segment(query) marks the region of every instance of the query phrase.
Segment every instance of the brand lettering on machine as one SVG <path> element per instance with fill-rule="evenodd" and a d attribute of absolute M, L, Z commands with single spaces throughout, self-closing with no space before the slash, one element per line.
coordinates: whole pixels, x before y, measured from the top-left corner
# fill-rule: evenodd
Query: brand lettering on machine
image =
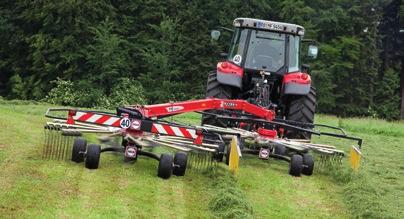
<path fill-rule="evenodd" d="M 232 102 L 224 102 L 224 105 L 228 107 L 236 107 L 236 104 Z"/>
<path fill-rule="evenodd" d="M 174 112 L 179 111 L 184 109 L 184 107 L 182 106 L 169 106 L 171 107 L 167 107 L 166 110 L 169 112 Z"/>

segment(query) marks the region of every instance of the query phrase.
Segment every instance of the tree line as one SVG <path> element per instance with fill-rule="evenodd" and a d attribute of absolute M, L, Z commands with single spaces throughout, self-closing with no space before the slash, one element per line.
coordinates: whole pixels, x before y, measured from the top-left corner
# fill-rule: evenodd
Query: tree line
<path fill-rule="evenodd" d="M 305 26 L 306 38 L 315 39 L 321 44 L 319 58 L 311 63 L 311 72 L 318 94 L 320 112 L 348 116 L 372 116 L 390 119 L 400 119 L 400 87 L 400 77 L 404 88 L 403 34 L 398 30 L 404 29 L 404 8 L 402 0 L 328 0 L 250 0 L 246 1 L 236 0 L 169 0 L 165 1 L 149 0 L 96 0 L 92 1 L 72 0 L 50 1 L 15 0 L 0 2 L 0 96 L 9 99 L 23 99 L 44 100 L 60 104 L 94 107 L 137 102 L 144 103 L 157 103 L 172 100 L 181 100 L 204 97 L 207 73 L 214 69 L 220 53 L 228 49 L 228 42 L 215 42 L 210 39 L 210 30 L 218 26 L 231 27 L 235 17 L 248 17 L 293 23 Z"/>

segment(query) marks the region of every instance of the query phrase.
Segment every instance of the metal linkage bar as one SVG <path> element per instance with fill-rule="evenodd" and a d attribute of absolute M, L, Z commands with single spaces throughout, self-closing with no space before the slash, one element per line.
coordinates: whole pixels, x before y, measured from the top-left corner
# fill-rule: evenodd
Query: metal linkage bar
<path fill-rule="evenodd" d="M 323 135 L 340 138 L 352 140 L 357 141 L 357 143 L 359 147 L 360 150 L 363 142 L 363 141 L 360 137 L 349 136 L 345 134 L 340 134 L 325 132 L 318 131 L 311 129 L 307 129 L 296 126 L 281 122 L 263 120 L 263 119 L 242 118 L 237 118 L 226 116 L 217 115 L 217 119 L 223 119 L 231 121 L 246 122 L 255 123 L 259 123 L 275 125 L 282 127 L 286 129 L 290 129 L 304 132 L 320 136 Z M 338 129 L 340 129 L 336 127 L 332 128 Z M 328 126 L 331 127 L 333 126 Z"/>
<path fill-rule="evenodd" d="M 273 120 L 275 115 L 274 111 L 252 104 L 244 100 L 216 99 L 218 98 L 206 98 L 208 99 L 195 100 L 179 102 L 168 103 L 151 105 L 141 106 L 137 106 L 133 105 L 126 109 L 140 112 L 144 117 L 149 118 L 157 118 L 174 115 L 182 113 L 201 111 L 210 110 L 237 110 L 242 111 L 263 119 L 269 120 Z"/>

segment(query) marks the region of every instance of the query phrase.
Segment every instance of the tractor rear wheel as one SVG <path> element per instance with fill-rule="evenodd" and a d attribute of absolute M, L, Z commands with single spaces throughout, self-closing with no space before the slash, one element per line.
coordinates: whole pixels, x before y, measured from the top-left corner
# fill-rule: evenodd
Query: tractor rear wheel
<path fill-rule="evenodd" d="M 314 117 L 317 103 L 316 100 L 316 89 L 313 87 L 311 87 L 310 91 L 307 95 L 303 96 L 292 96 L 288 104 L 287 109 L 286 119 L 292 121 L 304 123 L 308 123 L 312 124 L 314 121 Z M 287 130 L 286 137 L 290 139 L 311 139 L 311 134 L 293 130 Z"/>
<path fill-rule="evenodd" d="M 222 99 L 231 99 L 232 95 L 232 90 L 230 86 L 227 86 L 222 84 L 218 82 L 217 77 L 216 71 L 213 71 L 208 74 L 208 77 L 206 91 L 206 97 L 212 97 Z M 202 115 L 202 125 L 207 124 L 217 126 L 224 127 L 225 125 L 217 121 L 213 115 Z M 217 111 L 213 110 L 209 110 L 208 113 L 214 113 Z"/>

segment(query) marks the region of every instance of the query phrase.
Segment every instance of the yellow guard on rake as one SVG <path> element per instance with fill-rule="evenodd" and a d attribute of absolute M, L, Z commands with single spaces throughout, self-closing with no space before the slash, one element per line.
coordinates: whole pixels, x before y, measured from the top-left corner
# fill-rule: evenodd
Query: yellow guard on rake
<path fill-rule="evenodd" d="M 350 152 L 350 162 L 351 166 L 354 171 L 358 171 L 360 166 L 361 155 L 362 155 L 359 149 L 354 146 L 352 146 Z"/>
<path fill-rule="evenodd" d="M 235 136 L 234 135 L 230 144 L 230 152 L 229 167 L 230 171 L 235 175 L 237 174 L 239 165 L 239 158 L 240 156 L 238 144 L 238 138 Z"/>

